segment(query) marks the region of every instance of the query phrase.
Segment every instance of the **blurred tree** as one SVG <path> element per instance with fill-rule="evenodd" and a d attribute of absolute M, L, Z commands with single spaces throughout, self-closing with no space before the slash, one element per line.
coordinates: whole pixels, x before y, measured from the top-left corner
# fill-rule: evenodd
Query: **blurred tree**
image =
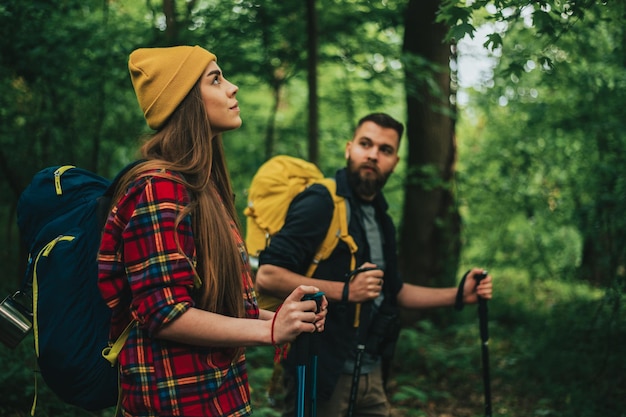
<path fill-rule="evenodd" d="M 448 27 L 435 21 L 440 2 L 436 0 L 410 0 L 405 12 L 404 37 L 403 45 L 407 108 L 407 134 L 408 149 L 404 197 L 403 222 L 400 231 L 400 269 L 406 281 L 427 286 L 446 286 L 455 284 L 459 253 L 459 219 L 452 190 L 456 156 L 456 147 L 454 139 L 454 117 L 455 109 L 452 103 L 450 60 L 452 59 L 450 42 L 445 42 Z"/>
<path fill-rule="evenodd" d="M 318 29 L 316 3 L 315 0 L 306 0 L 306 6 L 307 28 L 307 73 L 308 95 L 308 160 L 315 164 L 319 164 L 319 151 L 318 136 L 319 132 L 318 121 L 318 89 L 317 76 L 318 54 Z"/>

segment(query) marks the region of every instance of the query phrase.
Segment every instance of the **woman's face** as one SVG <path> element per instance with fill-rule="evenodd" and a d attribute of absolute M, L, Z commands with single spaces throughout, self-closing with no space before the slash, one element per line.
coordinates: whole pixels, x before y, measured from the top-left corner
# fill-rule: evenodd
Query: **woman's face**
<path fill-rule="evenodd" d="M 238 103 L 235 97 L 239 88 L 224 78 L 220 69 L 215 61 L 211 61 L 204 73 L 200 81 L 201 94 L 213 134 L 217 134 L 240 127 L 242 122 Z"/>

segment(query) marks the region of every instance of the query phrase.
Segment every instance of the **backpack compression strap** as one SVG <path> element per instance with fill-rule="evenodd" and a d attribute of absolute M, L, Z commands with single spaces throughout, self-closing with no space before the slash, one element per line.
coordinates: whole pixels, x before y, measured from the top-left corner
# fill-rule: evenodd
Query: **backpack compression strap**
<path fill-rule="evenodd" d="M 117 359 L 132 329 L 136 324 L 136 320 L 132 320 L 127 326 L 114 343 L 104 348 L 102 352 L 102 356 L 110 363 L 113 368 L 117 363 Z"/>
<path fill-rule="evenodd" d="M 102 352 L 102 356 L 110 363 L 112 367 L 116 366 L 118 357 L 133 327 L 136 325 L 137 321 L 133 319 L 127 326 L 122 333 L 117 339 L 114 343 L 104 348 Z M 119 371 L 118 372 L 118 400 L 116 405 L 115 416 L 119 416 L 120 414 L 121 403 L 122 399 L 121 382 Z"/>
<path fill-rule="evenodd" d="M 33 331 L 35 352 L 38 359 L 39 357 L 39 342 L 38 309 L 37 310 L 39 290 L 38 288 L 37 267 L 38 263 L 41 257 L 47 257 L 55 246 L 60 241 L 71 241 L 76 238 L 73 236 L 67 236 L 61 235 L 48 243 L 40 250 L 35 259 L 33 267 L 32 291 L 33 297 Z M 37 371 L 34 375 L 34 383 L 35 389 L 30 415 L 34 417 L 38 395 L 38 390 Z M 60 189 L 60 185 L 56 187 L 58 193 Z"/>
<path fill-rule="evenodd" d="M 37 357 L 39 357 L 39 345 L 38 322 L 38 313 L 37 309 L 38 303 L 38 288 L 37 269 L 37 265 L 41 257 L 47 257 L 58 242 L 63 241 L 71 241 L 76 238 L 72 236 L 61 235 L 56 238 L 44 246 L 38 253 L 34 263 L 33 270 L 33 327 L 35 350 Z"/>

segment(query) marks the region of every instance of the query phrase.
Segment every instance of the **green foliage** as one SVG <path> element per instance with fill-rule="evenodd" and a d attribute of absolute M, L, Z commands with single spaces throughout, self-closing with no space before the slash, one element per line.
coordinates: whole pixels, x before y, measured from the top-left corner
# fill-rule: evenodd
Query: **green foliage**
<path fill-rule="evenodd" d="M 499 416 L 519 416 L 544 415 L 564 417 L 619 416 L 625 405 L 624 386 L 624 365 L 621 352 L 617 347 L 624 343 L 626 323 L 623 307 L 610 310 L 601 293 L 585 285 L 565 284 L 558 280 L 535 281 L 526 273 L 510 269 L 492 271 L 497 278 L 497 297 L 489 302 L 489 351 L 493 414 Z M 482 363 L 476 306 L 467 306 L 457 317 L 457 324 L 441 330 L 425 321 L 403 330 L 397 349 L 391 385 L 391 397 L 400 415 L 433 416 L 448 412 L 456 416 L 479 416 L 484 405 Z"/>
<path fill-rule="evenodd" d="M 621 42 L 623 32 L 610 17 L 614 11 L 607 7 L 598 18 L 588 13 L 587 32 L 566 32 L 550 50 L 550 59 L 559 64 L 550 68 L 532 60 L 525 61 L 521 75 L 497 73 L 492 88 L 481 88 L 480 93 L 473 95 L 471 113 L 462 113 L 459 132 L 460 156 L 458 187 L 465 222 L 467 255 L 484 264 L 516 266 L 525 269 L 538 278 L 583 278 L 610 288 L 612 282 L 623 282 L 623 265 L 626 258 L 623 238 L 626 225 L 622 214 L 626 206 L 623 192 L 625 131 L 626 125 L 622 109 L 626 80 L 622 54 L 612 54 Z M 533 40 L 528 31 L 510 29 L 506 34 L 508 45 L 502 50 L 501 67 L 510 68 L 516 56 L 509 49 L 521 51 Z"/>
<path fill-rule="evenodd" d="M 129 45 L 125 31 L 130 25 L 123 10 L 113 13 L 99 2 L 65 1 L 63 7 L 58 8 L 48 1 L 30 2 L 9 1 L 4 3 L 0 24 L 6 32 L 0 45 L 2 51 L 0 108 L 2 156 L 4 160 L 10 159 L 8 169 L 23 177 L 18 177 L 13 192 L 17 194 L 29 176 L 41 167 L 62 161 L 81 165 L 95 170 L 110 162 L 110 158 L 101 159 L 100 150 L 104 137 L 120 144 L 123 131 L 137 132 L 137 122 L 124 110 L 124 104 L 136 102 L 128 88 L 125 64 Z M 106 103 L 115 103 L 119 106 L 107 107 Z M 6 152 L 11 149 L 11 159 Z"/>

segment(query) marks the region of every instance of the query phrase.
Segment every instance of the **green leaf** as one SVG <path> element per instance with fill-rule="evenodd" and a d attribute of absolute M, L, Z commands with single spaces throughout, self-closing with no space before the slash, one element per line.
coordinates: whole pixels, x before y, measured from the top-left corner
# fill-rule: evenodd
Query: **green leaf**
<path fill-rule="evenodd" d="M 474 26 L 468 23 L 462 23 L 462 24 L 452 27 L 448 35 L 448 38 L 458 40 L 463 39 L 468 34 L 470 38 L 474 39 L 474 34 L 476 30 Z"/>
<path fill-rule="evenodd" d="M 492 33 L 487 35 L 487 39 L 483 44 L 484 47 L 492 51 L 502 46 L 502 37 L 497 33 Z"/>

